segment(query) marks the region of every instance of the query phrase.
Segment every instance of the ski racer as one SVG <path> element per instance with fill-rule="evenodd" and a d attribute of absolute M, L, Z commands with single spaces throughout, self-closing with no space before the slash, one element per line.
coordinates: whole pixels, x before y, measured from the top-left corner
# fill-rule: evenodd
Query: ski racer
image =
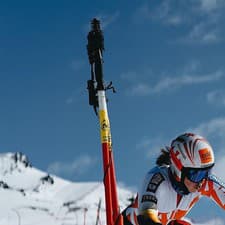
<path fill-rule="evenodd" d="M 156 161 L 157 166 L 150 170 L 146 175 L 141 188 L 137 195 L 135 201 L 122 212 L 124 223 L 124 225 L 179 225 L 191 224 L 183 219 L 183 218 L 203 195 L 213 199 L 222 209 L 225 209 L 225 185 L 221 180 L 211 173 L 211 170 L 214 165 L 214 155 L 213 150 L 209 143 L 201 136 L 190 133 L 186 133 L 179 136 L 174 140 L 172 141 L 171 146 L 161 150 L 161 154 Z"/>

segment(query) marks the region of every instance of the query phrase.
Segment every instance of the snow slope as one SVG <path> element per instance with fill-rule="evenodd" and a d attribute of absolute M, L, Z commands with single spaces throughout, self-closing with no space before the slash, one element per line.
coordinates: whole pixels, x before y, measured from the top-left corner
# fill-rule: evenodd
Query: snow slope
<path fill-rule="evenodd" d="M 100 182 L 75 183 L 67 181 L 55 176 L 50 175 L 31 166 L 29 161 L 26 156 L 21 153 L 8 153 L 4 154 L 0 154 L 0 225 L 68 225 L 77 224 L 75 225 L 96 224 L 97 208 L 101 198 L 101 208 L 99 225 L 105 225 L 105 214 L 104 191 L 103 184 Z M 119 187 L 118 191 L 121 208 L 123 208 L 129 203 L 128 199 L 132 196 L 132 192 Z"/>

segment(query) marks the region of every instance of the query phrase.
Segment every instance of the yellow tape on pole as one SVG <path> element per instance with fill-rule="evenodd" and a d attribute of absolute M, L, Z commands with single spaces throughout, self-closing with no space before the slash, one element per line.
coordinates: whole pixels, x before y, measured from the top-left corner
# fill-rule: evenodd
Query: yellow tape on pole
<path fill-rule="evenodd" d="M 110 125 L 108 116 L 107 111 L 103 110 L 100 110 L 99 113 L 100 128 L 101 136 L 101 142 L 104 143 L 108 143 L 108 144 L 110 148 L 109 150 L 113 150 L 111 148 L 112 143 L 110 142 L 112 142 L 111 137 Z"/>

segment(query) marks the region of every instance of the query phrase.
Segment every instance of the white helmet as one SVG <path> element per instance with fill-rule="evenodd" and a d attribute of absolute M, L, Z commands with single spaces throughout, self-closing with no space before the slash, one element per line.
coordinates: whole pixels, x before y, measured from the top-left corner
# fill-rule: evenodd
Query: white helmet
<path fill-rule="evenodd" d="M 174 140 L 172 141 L 170 151 L 171 166 L 170 167 L 173 175 L 177 182 L 183 182 L 184 176 L 187 176 L 191 181 L 195 182 L 199 182 L 203 179 L 207 177 L 209 170 L 213 167 L 214 163 L 214 155 L 213 150 L 209 143 L 201 136 L 191 133 L 186 133 L 179 136 Z"/>

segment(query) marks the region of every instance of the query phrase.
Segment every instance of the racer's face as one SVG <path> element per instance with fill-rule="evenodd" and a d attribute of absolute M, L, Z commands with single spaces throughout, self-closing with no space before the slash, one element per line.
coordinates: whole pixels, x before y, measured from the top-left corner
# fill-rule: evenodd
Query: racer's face
<path fill-rule="evenodd" d="M 203 182 L 204 182 L 204 178 L 201 182 L 196 183 L 191 181 L 186 177 L 184 179 L 184 183 L 190 193 L 198 191 L 201 187 Z"/>

